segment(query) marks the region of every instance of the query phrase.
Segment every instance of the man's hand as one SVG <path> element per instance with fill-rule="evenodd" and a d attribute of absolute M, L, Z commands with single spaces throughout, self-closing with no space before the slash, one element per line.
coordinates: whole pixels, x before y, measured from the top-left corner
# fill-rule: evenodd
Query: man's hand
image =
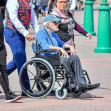
<path fill-rule="evenodd" d="M 75 55 L 76 53 L 74 46 L 72 46 L 71 45 L 70 50 L 71 55 Z"/>
<path fill-rule="evenodd" d="M 62 51 L 62 56 L 65 56 L 65 58 L 69 58 L 69 56 L 67 52 L 62 48 L 60 48 L 61 53 Z"/>
<path fill-rule="evenodd" d="M 33 39 L 33 38 L 29 33 L 28 35 L 27 33 L 26 38 L 28 41 L 32 41 Z"/>
<path fill-rule="evenodd" d="M 92 39 L 92 35 L 88 33 L 85 35 L 90 38 L 88 39 Z"/>

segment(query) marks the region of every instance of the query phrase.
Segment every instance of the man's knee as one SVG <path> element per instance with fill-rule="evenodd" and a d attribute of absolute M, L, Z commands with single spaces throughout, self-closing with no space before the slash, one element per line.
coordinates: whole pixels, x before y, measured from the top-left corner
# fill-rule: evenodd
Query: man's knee
<path fill-rule="evenodd" d="M 67 64 L 69 61 L 67 58 L 61 57 L 61 63 L 63 64 Z"/>
<path fill-rule="evenodd" d="M 77 55 L 70 55 L 69 59 L 70 58 L 72 60 L 77 60 L 75 61 L 79 60 L 79 56 Z"/>

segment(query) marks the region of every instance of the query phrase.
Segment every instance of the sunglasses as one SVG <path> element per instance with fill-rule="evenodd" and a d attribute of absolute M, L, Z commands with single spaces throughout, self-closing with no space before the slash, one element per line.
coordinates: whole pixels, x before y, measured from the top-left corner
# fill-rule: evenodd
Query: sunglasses
<path fill-rule="evenodd" d="M 59 3 L 64 3 L 64 4 L 68 2 L 66 1 L 59 1 Z"/>

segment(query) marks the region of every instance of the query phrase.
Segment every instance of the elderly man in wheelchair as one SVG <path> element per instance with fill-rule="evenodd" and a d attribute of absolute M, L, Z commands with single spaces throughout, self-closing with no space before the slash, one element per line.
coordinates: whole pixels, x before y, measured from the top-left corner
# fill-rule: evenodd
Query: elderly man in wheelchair
<path fill-rule="evenodd" d="M 66 44 L 62 41 L 59 38 L 55 32 L 59 30 L 58 27 L 58 21 L 61 20 L 57 18 L 53 15 L 48 15 L 44 18 L 43 22 L 44 28 L 41 28 L 37 34 L 36 40 L 38 41 L 36 43 L 37 49 L 35 52 L 35 57 L 34 57 L 29 61 L 25 64 L 21 70 L 20 78 L 20 82 L 22 87 L 22 90 L 30 97 L 40 98 L 45 96 L 52 92 L 54 92 L 53 89 L 56 80 L 61 87 L 57 88 L 55 92 L 57 98 L 59 99 L 63 99 L 66 97 L 67 93 L 68 92 L 77 97 L 89 90 L 94 89 L 100 86 L 100 84 L 99 83 L 95 84 L 92 85 L 90 81 L 89 77 L 86 71 L 82 70 L 82 69 L 79 57 L 76 54 L 75 48 L 72 46 L 68 44 Z M 23 82 L 26 82 L 22 80 L 23 74 L 23 73 L 26 69 L 30 73 L 32 73 L 29 76 L 30 85 L 32 80 L 33 81 L 34 81 L 31 87 L 32 93 L 28 92 L 27 91 L 23 85 Z M 64 81 L 62 86 L 59 84 L 60 80 L 62 80 Z M 32 70 L 34 71 L 35 69 L 35 72 L 32 72 Z M 67 50 L 64 49 L 68 48 L 67 49 Z M 33 65 L 33 69 L 32 67 Z M 86 74 L 86 78 L 85 76 Z"/>

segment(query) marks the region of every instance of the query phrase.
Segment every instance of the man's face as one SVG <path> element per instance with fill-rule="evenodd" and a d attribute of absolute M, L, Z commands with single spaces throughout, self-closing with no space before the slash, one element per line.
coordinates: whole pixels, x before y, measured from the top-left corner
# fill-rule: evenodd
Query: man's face
<path fill-rule="evenodd" d="M 49 27 L 52 31 L 56 31 L 55 32 L 59 30 L 58 25 L 58 23 L 54 21 L 50 21 L 52 22 L 49 22 Z"/>

